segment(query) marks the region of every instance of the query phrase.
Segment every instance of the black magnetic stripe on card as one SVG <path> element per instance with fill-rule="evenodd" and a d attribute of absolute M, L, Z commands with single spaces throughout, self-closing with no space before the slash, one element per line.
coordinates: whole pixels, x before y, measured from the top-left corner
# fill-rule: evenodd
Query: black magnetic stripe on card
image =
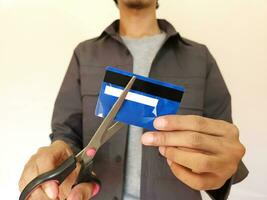
<path fill-rule="evenodd" d="M 160 85 L 152 83 L 138 79 L 136 79 L 131 89 L 134 90 L 146 93 L 152 95 L 160 97 L 174 101 L 179 102 L 181 102 L 182 97 L 184 92 L 175 89 Z M 114 84 L 122 87 L 126 87 L 127 83 L 130 81 L 131 77 L 122 74 L 107 70 L 105 74 L 104 81 L 104 82 Z"/>

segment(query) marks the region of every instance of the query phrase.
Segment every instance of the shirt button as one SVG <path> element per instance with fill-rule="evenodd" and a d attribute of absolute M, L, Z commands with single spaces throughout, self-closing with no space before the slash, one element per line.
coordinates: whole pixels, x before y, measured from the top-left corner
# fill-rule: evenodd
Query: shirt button
<path fill-rule="evenodd" d="M 122 161 L 122 157 L 119 155 L 118 154 L 115 158 L 115 162 L 118 163 L 120 163 Z"/>

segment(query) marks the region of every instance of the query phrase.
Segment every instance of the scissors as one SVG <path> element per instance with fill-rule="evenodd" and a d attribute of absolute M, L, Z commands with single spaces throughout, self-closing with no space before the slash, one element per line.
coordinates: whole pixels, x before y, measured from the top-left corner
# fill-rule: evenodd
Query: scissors
<path fill-rule="evenodd" d="M 111 126 L 110 126 L 116 115 L 122 106 L 124 101 L 136 78 L 137 77 L 133 76 L 111 109 L 108 114 L 103 121 L 86 147 L 77 154 L 69 157 L 60 165 L 56 168 L 52 170 L 38 176 L 31 181 L 23 190 L 20 195 L 19 200 L 26 200 L 35 189 L 42 184 L 47 181 L 55 180 L 59 186 L 71 173 L 76 167 L 78 163 L 82 164 L 80 170 L 76 180 L 74 186 L 80 183 L 85 182 L 95 182 L 100 185 L 102 185 L 100 181 L 92 171 L 93 165 L 93 159 L 95 155 L 99 148 L 124 126 L 124 124 L 120 122 L 116 122 Z M 86 152 L 90 149 L 91 152 L 89 156 Z"/>

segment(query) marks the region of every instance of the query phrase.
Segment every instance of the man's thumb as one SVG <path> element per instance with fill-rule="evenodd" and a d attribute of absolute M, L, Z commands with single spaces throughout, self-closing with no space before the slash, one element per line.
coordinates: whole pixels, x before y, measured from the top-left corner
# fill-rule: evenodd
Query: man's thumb
<path fill-rule="evenodd" d="M 58 197 L 59 191 L 59 187 L 57 183 L 55 182 L 57 181 L 49 181 L 45 183 L 44 183 L 42 187 L 47 196 L 51 199 L 56 199 Z"/>

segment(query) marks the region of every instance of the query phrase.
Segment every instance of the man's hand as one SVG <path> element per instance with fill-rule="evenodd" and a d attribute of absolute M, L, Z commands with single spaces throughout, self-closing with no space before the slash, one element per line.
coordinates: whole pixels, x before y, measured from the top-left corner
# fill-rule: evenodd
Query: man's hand
<path fill-rule="evenodd" d="M 154 126 L 158 131 L 145 133 L 142 137 L 142 142 L 144 145 L 155 146 L 159 146 L 159 150 L 162 155 L 167 158 L 168 165 L 175 176 L 190 187 L 197 190 L 213 190 L 222 187 L 227 180 L 236 172 L 239 163 L 245 152 L 245 147 L 239 142 L 239 132 L 237 127 L 230 123 L 221 120 L 217 120 L 196 116 L 188 116 L 170 115 L 157 118 L 154 122 Z"/>
<path fill-rule="evenodd" d="M 21 192 L 27 184 L 33 179 L 39 175 L 43 173 L 51 170 L 55 168 L 60 164 L 67 158 L 72 154 L 70 147 L 62 141 L 57 141 L 47 147 L 43 147 L 39 149 L 35 155 L 33 155 L 25 166 L 21 177 L 19 183 L 19 188 Z M 48 181 L 38 188 L 30 195 L 29 199 L 32 200 L 64 199 L 71 200 L 80 200 L 82 199 L 87 200 L 96 193 L 98 192 L 99 188 L 97 185 L 93 185 L 88 183 L 82 183 L 76 186 L 72 190 L 72 186 L 75 181 L 79 171 L 79 166 L 74 171 L 59 187 L 57 183 L 53 181 Z"/>

